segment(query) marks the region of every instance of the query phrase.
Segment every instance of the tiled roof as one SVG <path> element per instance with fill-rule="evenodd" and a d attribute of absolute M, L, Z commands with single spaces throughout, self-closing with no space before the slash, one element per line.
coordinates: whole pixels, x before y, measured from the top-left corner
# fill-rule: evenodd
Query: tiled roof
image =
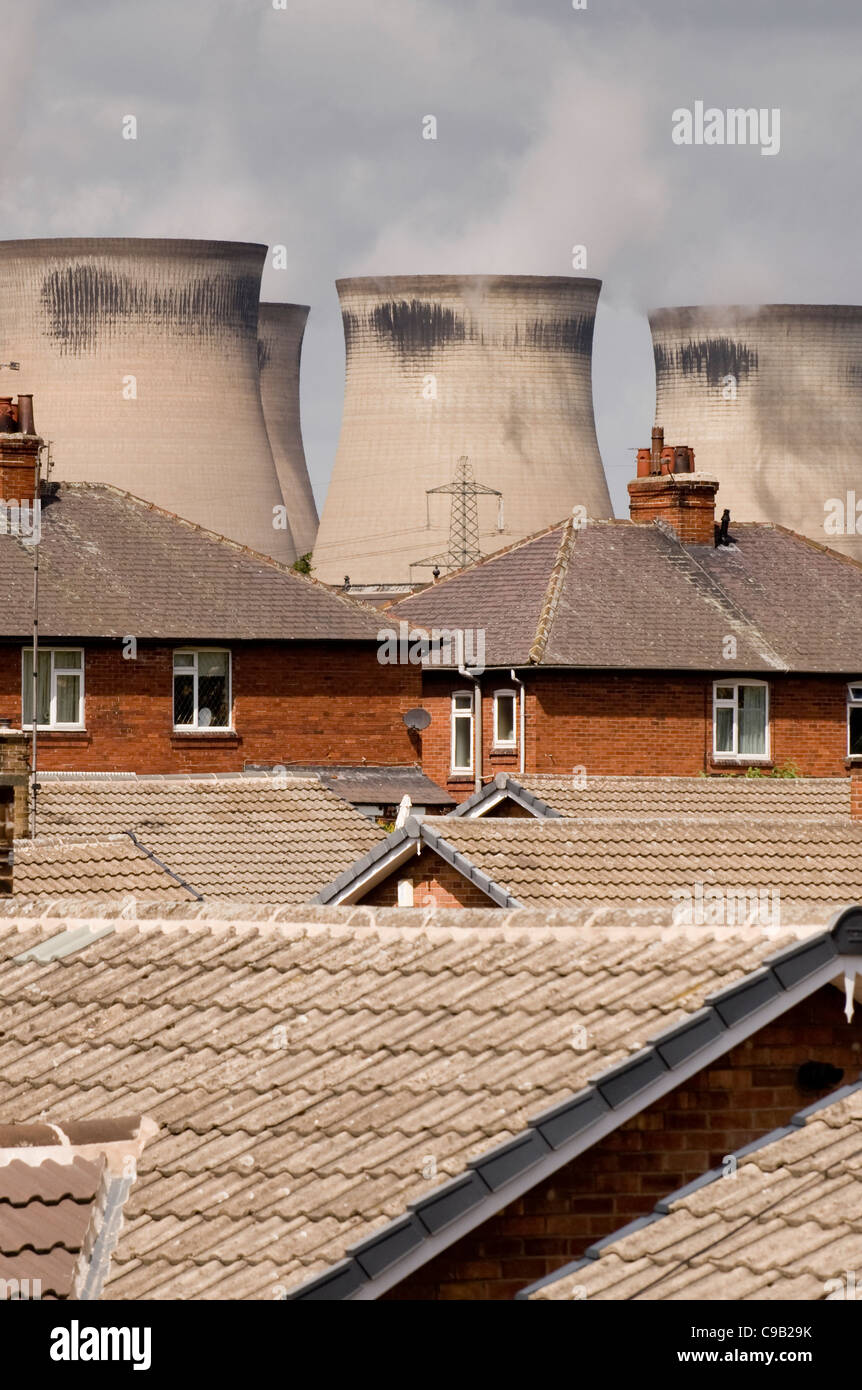
<path fill-rule="evenodd" d="M 662 1200 L 653 1214 L 592 1248 L 591 1257 L 578 1262 L 563 1275 L 524 1293 L 532 1299 L 541 1300 L 821 1300 L 827 1297 L 858 1299 L 855 1284 L 847 1289 L 846 1271 L 859 1280 L 862 1267 L 862 1185 L 859 1178 L 862 1149 L 862 1087 L 857 1083 L 803 1111 L 788 1127 L 741 1151 L 731 1177 L 716 1171 Z"/>
<path fill-rule="evenodd" d="M 307 764 L 288 766 L 290 776 L 315 776 L 334 793 L 353 804 L 398 804 L 406 793 L 414 805 L 451 807 L 454 803 L 451 794 L 432 780 L 417 766 Z"/>
<path fill-rule="evenodd" d="M 43 638 L 136 636 L 180 640 L 339 640 L 376 641 L 380 615 L 275 561 L 183 520 L 107 484 L 64 482 L 42 501 L 39 576 L 40 630 Z M 0 535 L 0 589 L 4 596 L 3 634 L 31 638 L 32 550 L 11 535 Z"/>
<path fill-rule="evenodd" d="M 697 882 L 727 890 L 779 891 L 782 911 L 802 908 L 810 921 L 813 913 L 825 920 L 834 908 L 862 897 L 862 823 L 775 815 L 771 818 L 715 817 L 691 814 L 638 819 L 633 817 L 577 819 L 432 818 L 421 826 L 438 834 L 449 847 L 524 906 L 539 907 L 575 902 L 611 905 L 626 903 L 671 906 L 676 890 L 694 893 Z"/>
<path fill-rule="evenodd" d="M 846 821 L 850 815 L 850 778 L 798 778 L 727 776 L 703 777 L 587 777 L 580 786 L 574 777 L 525 774 L 508 779 L 513 789 L 522 788 L 564 817 L 648 817 L 680 815 L 716 817 L 737 816 L 763 818 L 790 816 Z"/>
<path fill-rule="evenodd" d="M 409 911 L 360 909 L 326 914 L 328 923 L 291 924 L 287 912 L 271 923 L 116 921 L 116 931 L 54 961 L 14 960 L 58 929 L 56 921 L 0 921 L 0 1119 L 22 1123 L 46 1116 L 72 1120 L 142 1108 L 160 1127 L 141 1157 L 105 1296 L 117 1298 L 273 1298 L 330 1269 L 351 1248 L 405 1213 L 408 1203 L 426 1203 L 445 1180 L 470 1174 L 468 1163 L 525 1131 L 530 1117 L 562 1104 L 568 1113 L 547 1123 L 571 1128 L 570 1099 L 598 1073 L 609 1077 L 609 1108 L 632 1089 L 613 1071 L 662 1031 L 688 1022 L 714 993 L 732 986 L 787 944 L 816 957 L 814 964 L 791 965 L 786 984 L 768 969 L 769 998 L 816 969 L 828 979 L 838 967 L 833 944 L 812 930 L 676 931 L 608 927 L 599 935 L 556 917 L 554 927 L 539 925 L 534 914 L 443 913 L 420 928 Z M 575 1051 L 571 1032 L 577 1023 L 586 1029 L 587 1046 Z M 751 1007 L 734 988 L 736 1016 L 751 1016 Z M 488 1198 L 487 1182 L 476 1174 L 470 1180 Z"/>
<path fill-rule="evenodd" d="M 607 912 L 647 907 L 664 923 L 684 922 L 687 908 L 695 922 L 725 920 L 732 924 L 755 913 L 762 917 L 778 912 L 783 922 L 826 921 L 840 905 L 862 898 L 862 823 L 832 819 L 667 816 L 663 818 L 511 818 L 445 816 L 408 819 L 405 826 L 384 837 L 320 890 L 315 901 L 324 904 L 356 902 L 415 853 L 436 853 L 502 908 L 580 908 L 598 923 Z"/>
<path fill-rule="evenodd" d="M 737 641 L 736 669 L 749 672 L 798 671 L 862 674 L 862 632 L 857 617 L 862 605 L 862 566 L 790 531 L 767 524 L 732 524 L 730 547 L 683 546 L 668 526 L 617 521 L 591 521 L 579 530 L 568 522 L 446 578 L 392 607 L 389 615 L 424 627 L 485 629 L 487 666 L 541 664 L 550 667 L 713 670 L 725 665 L 724 642 L 731 634 Z"/>
<path fill-rule="evenodd" d="M 254 903 L 297 904 L 309 901 L 324 883 L 379 840 L 380 830 L 314 778 L 140 776 L 114 779 L 43 778 L 39 801 L 39 827 L 44 834 L 102 839 L 107 835 L 131 831 L 141 844 L 204 898 L 244 899 Z"/>
<path fill-rule="evenodd" d="M 56 840 L 18 841 L 14 853 L 14 891 L 16 895 L 37 898 L 46 896 L 61 899 L 83 895 L 112 898 L 120 896 L 161 902 L 194 900 L 194 895 L 127 836 L 116 836 L 102 841 L 70 842 Z"/>
<path fill-rule="evenodd" d="M 155 1128 L 149 1120 L 135 1117 L 62 1126 L 39 1123 L 0 1125 L 0 1297 L 58 1299 L 99 1296 L 121 1222 L 122 1209 L 142 1147 Z"/>

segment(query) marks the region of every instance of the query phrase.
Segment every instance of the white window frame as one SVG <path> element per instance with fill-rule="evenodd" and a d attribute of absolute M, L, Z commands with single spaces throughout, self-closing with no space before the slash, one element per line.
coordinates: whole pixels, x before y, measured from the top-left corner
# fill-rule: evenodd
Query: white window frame
<path fill-rule="evenodd" d="M 493 692 L 493 746 L 495 750 L 516 751 L 518 744 L 518 694 L 513 688 L 501 688 Z M 512 729 L 512 737 L 508 740 L 501 739 L 499 735 L 498 720 L 499 701 L 502 697 L 511 699 L 513 704 Z"/>
<path fill-rule="evenodd" d="M 229 648 L 217 647 L 178 646 L 172 651 L 171 680 L 172 722 L 174 733 L 215 733 L 234 732 L 233 719 L 232 676 L 232 653 Z M 227 695 L 228 725 L 199 725 L 199 694 L 198 655 L 208 653 L 215 653 L 227 655 Z M 191 674 L 193 679 L 194 723 L 175 724 L 175 678 L 177 674 Z M 178 667 L 174 664 L 177 653 L 191 652 L 194 657 L 193 666 Z"/>
<path fill-rule="evenodd" d="M 85 648 L 74 646 L 54 646 L 48 647 L 38 646 L 37 666 L 46 660 L 50 660 L 51 666 L 49 720 L 48 724 L 38 723 L 38 730 L 51 731 L 85 731 Z M 78 721 L 72 722 L 60 722 L 56 720 L 57 696 L 57 675 L 71 675 L 79 677 Z M 79 668 L 57 667 L 53 658 L 56 651 L 72 651 L 80 654 L 81 661 Z M 25 675 L 24 663 L 26 653 L 32 656 L 33 647 L 22 648 L 21 665 L 22 687 L 22 729 L 32 730 L 33 724 L 23 722 L 25 703 L 25 685 L 28 679 Z M 35 700 L 31 671 L 29 681 L 31 686 L 30 695 Z M 37 713 L 34 705 L 34 718 Z"/>
<path fill-rule="evenodd" d="M 847 693 L 847 758 L 861 758 L 862 754 L 855 754 L 851 752 L 850 721 L 851 710 L 856 709 L 862 711 L 862 680 L 848 682 Z"/>
<path fill-rule="evenodd" d="M 450 766 L 453 774 L 472 774 L 475 760 L 475 707 L 473 691 L 468 690 L 457 690 L 452 692 L 451 698 L 450 731 Z M 468 766 L 458 766 L 455 761 L 456 743 L 456 722 L 460 719 L 469 719 L 470 735 L 470 760 Z M 470 700 L 469 710 L 457 710 L 456 701 L 460 698 Z"/>
<path fill-rule="evenodd" d="M 712 740 L 713 758 L 717 760 L 731 760 L 748 763 L 767 762 L 771 761 L 770 693 L 769 683 L 762 680 L 733 677 L 718 679 L 713 682 Z M 765 752 L 758 754 L 740 753 L 738 749 L 739 739 L 739 711 L 738 692 L 740 687 L 759 687 L 765 689 Z M 732 708 L 734 712 L 733 723 L 733 751 L 720 751 L 717 747 L 717 710 L 721 708 Z M 717 694 L 718 688 L 733 687 L 734 695 L 733 700 L 719 699 Z"/>

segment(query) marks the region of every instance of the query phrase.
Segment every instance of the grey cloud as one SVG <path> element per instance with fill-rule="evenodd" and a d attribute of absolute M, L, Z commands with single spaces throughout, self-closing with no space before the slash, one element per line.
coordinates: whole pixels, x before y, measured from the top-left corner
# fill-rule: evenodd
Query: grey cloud
<path fill-rule="evenodd" d="M 304 352 L 303 425 L 315 489 L 322 500 L 337 438 L 344 357 L 334 281 L 337 275 L 435 271 L 569 273 L 574 242 L 588 245 L 588 272 L 606 281 L 594 348 L 598 429 L 615 503 L 623 510 L 633 447 L 647 439 L 652 410 L 652 364 L 644 312 L 650 305 L 709 301 L 860 300 L 857 63 L 860 20 L 856 0 L 826 3 L 689 0 L 588 0 L 588 11 L 576 12 L 562 0 L 292 0 L 283 13 L 266 0 L 151 0 L 145 5 L 35 0 L 8 17 L 17 80 L 0 95 L 0 108 L 12 153 L 0 189 L 0 215 L 6 236 L 98 234 L 228 237 L 286 244 L 290 269 L 265 274 L 264 295 L 312 305 Z M 670 140 L 671 112 L 700 98 L 709 104 L 781 107 L 782 153 L 768 160 L 751 148 L 677 148 Z M 139 141 L 122 141 L 119 122 L 128 111 L 139 116 Z M 422 141 L 419 123 L 426 112 L 438 116 L 438 141 Z"/>

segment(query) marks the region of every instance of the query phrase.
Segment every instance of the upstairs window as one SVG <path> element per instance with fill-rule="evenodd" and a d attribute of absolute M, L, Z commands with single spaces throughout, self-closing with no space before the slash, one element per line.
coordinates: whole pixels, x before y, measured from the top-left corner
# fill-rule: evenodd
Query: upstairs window
<path fill-rule="evenodd" d="M 38 648 L 36 704 L 38 729 L 84 729 L 84 658 L 82 649 L 43 648 Z M 33 649 L 24 649 L 22 655 L 22 707 L 24 727 L 33 728 Z"/>
<path fill-rule="evenodd" d="M 851 757 L 855 756 L 862 757 L 862 681 L 851 683 L 848 687 L 848 752 Z"/>
<path fill-rule="evenodd" d="M 173 660 L 173 686 L 174 728 L 180 730 L 213 730 L 230 728 L 231 697 L 230 682 L 230 652 L 223 650 L 203 649 L 176 651 Z"/>
<path fill-rule="evenodd" d="M 497 690 L 494 694 L 494 724 L 493 739 L 494 747 L 498 749 L 515 749 L 517 744 L 517 696 L 513 690 Z"/>
<path fill-rule="evenodd" d="M 452 699 L 451 726 L 451 768 L 454 773 L 471 773 L 473 769 L 473 729 L 474 721 L 472 692 L 467 691 L 453 692 Z"/>
<path fill-rule="evenodd" d="M 747 758 L 767 758 L 769 754 L 768 707 L 768 687 L 764 682 L 741 681 L 737 682 L 714 682 L 714 752 L 716 756 Z"/>

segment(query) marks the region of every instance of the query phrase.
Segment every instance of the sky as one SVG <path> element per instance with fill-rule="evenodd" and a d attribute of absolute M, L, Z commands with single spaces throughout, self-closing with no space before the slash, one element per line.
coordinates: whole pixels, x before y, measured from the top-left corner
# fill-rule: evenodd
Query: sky
<path fill-rule="evenodd" d="M 649 442 L 655 387 L 646 311 L 665 304 L 862 301 L 859 72 L 862 5 L 850 0 L 588 0 L 580 10 L 569 0 L 76 0 L 0 0 L 10 81 L 0 89 L 6 156 L 0 184 L 0 236 L 132 236 L 221 238 L 285 245 L 288 266 L 264 272 L 263 298 L 311 305 L 302 368 L 302 421 L 309 469 L 320 507 L 335 454 L 342 402 L 344 355 L 335 279 L 350 275 L 446 273 L 570 274 L 574 244 L 587 247 L 586 274 L 603 280 L 594 347 L 594 393 L 598 438 L 616 511 L 624 516 L 635 448 Z M 765 157 L 758 146 L 678 145 L 672 138 L 674 110 L 706 106 L 780 109 L 780 149 Z M 136 116 L 137 140 L 122 139 L 123 117 Z M 437 118 L 437 140 L 422 139 L 423 117 Z"/>

